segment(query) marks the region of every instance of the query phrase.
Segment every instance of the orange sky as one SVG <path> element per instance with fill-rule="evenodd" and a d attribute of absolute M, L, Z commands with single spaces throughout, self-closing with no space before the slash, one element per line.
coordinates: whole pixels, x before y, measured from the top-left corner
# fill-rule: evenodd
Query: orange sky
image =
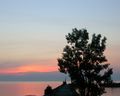
<path fill-rule="evenodd" d="M 46 72 L 57 71 L 58 69 L 57 65 L 57 61 L 55 60 L 51 60 L 47 61 L 48 60 L 44 61 L 43 65 L 42 63 L 32 63 L 26 64 L 28 63 L 24 64 L 21 64 L 21 66 L 16 67 L 4 68 L 0 70 L 0 73 L 4 74 L 5 72 L 5 74 L 8 73 L 13 73 L 26 72 Z"/>
<path fill-rule="evenodd" d="M 0 69 L 0 73 L 13 73 L 26 72 L 47 72 L 56 71 L 57 69 L 57 67 L 55 66 L 47 66 L 35 64 L 31 64 L 27 65 L 14 68 L 8 68 L 1 70 Z"/>
<path fill-rule="evenodd" d="M 0 73 L 12 73 L 27 72 L 45 72 L 58 71 L 57 61 L 56 57 L 55 59 L 42 60 L 37 62 L 31 62 L 33 63 L 27 62 L 29 63 L 24 63 L 20 64 L 20 66 L 12 67 L 8 68 L 10 67 L 6 68 L 2 68 L 0 69 Z M 120 54 L 116 51 L 119 49 L 115 47 L 115 48 L 112 47 L 111 49 L 110 47 L 106 49 L 105 53 L 106 57 L 108 60 L 108 62 L 112 65 L 110 66 L 114 68 L 112 69 L 119 69 L 120 65 L 119 64 L 120 58 L 119 60 Z M 60 55 L 62 53 L 61 51 Z"/>
<path fill-rule="evenodd" d="M 49 59 L 36 61 L 22 62 L 19 64 L 18 65 L 16 64 L 20 62 L 19 61 L 14 63 L 12 62 L 11 66 L 9 63 L 8 61 L 8 64 L 1 64 L 0 67 L 1 65 L 0 69 L 0 73 L 12 73 L 27 72 L 45 72 L 58 71 L 57 60 L 57 58 L 53 58 L 55 59 Z M 118 51 L 120 47 L 118 46 L 108 46 L 106 50 L 105 51 L 106 59 L 107 57 L 108 61 L 111 65 L 111 68 L 112 66 L 114 70 L 119 70 L 120 66 L 119 61 L 120 63 L 120 58 L 119 60 L 120 55 Z M 56 57 L 60 57 L 60 56 L 62 52 L 62 50 L 58 53 L 60 54 L 56 54 Z M 15 66 L 16 65 L 18 66 Z"/>

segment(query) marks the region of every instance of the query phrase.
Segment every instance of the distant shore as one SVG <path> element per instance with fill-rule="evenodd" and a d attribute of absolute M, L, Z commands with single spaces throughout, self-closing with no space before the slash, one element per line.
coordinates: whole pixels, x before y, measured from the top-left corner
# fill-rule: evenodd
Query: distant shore
<path fill-rule="evenodd" d="M 108 87 L 112 87 L 110 88 L 116 87 L 120 87 L 120 83 L 114 82 L 113 83 L 107 84 L 103 84 L 103 86 Z"/>

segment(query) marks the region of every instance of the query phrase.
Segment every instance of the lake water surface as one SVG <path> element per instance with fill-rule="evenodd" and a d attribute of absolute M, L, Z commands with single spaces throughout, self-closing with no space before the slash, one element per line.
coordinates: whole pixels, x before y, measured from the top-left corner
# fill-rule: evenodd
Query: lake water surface
<path fill-rule="evenodd" d="M 62 82 L 58 82 L 54 81 L 56 82 L 0 82 L 0 96 L 21 96 L 30 95 L 43 96 L 44 92 L 44 89 L 47 88 L 45 87 L 49 85 L 53 87 L 54 88 L 60 85 Z M 120 96 L 120 88 L 106 88 L 107 93 L 102 96 Z"/>

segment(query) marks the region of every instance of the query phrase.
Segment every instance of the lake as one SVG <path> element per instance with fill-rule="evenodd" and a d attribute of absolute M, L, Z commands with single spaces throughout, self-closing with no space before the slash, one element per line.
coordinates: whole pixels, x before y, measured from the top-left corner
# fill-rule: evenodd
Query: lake
<path fill-rule="evenodd" d="M 61 84 L 63 82 L 58 82 L 54 81 L 56 82 L 0 82 L 0 96 L 21 96 L 30 95 L 43 96 L 44 92 L 44 89 L 47 88 L 45 87 L 49 85 L 53 87 L 54 88 Z M 102 96 L 119 96 L 120 92 L 120 88 L 106 88 L 107 93 Z"/>

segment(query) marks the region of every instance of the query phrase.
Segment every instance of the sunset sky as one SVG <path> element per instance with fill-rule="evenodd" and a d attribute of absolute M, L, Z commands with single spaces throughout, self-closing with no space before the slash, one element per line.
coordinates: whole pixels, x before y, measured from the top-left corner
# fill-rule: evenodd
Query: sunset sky
<path fill-rule="evenodd" d="M 107 37 L 107 48 L 105 52 L 107 58 L 113 68 L 115 72 L 118 72 L 120 67 L 120 0 L 0 0 L 0 74 L 5 73 L 31 72 L 45 72 L 54 71 L 58 70 L 57 63 L 57 58 L 61 56 L 62 50 L 67 43 L 66 42 L 65 35 L 66 35 L 70 32 L 72 32 L 72 28 L 76 28 L 80 29 L 82 28 L 86 28 L 90 34 L 90 36 L 94 33 L 99 34 L 99 33 Z"/>

